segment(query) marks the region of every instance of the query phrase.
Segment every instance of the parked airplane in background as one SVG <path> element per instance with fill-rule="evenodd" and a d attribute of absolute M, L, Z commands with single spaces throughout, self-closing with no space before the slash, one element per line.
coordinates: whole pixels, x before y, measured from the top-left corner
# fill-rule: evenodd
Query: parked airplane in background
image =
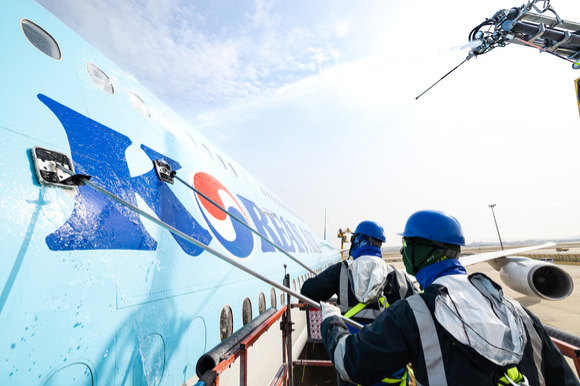
<path fill-rule="evenodd" d="M 218 252 L 281 284 L 286 271 L 293 280 L 292 290 L 298 290 L 307 277 L 340 260 L 339 251 L 317 236 L 310 226 L 281 200 L 142 87 L 34 1 L 3 2 L 0 11 L 1 90 L 0 119 L 0 215 L 0 385 L 177 385 L 194 376 L 197 358 L 258 314 L 283 302 L 282 292 L 215 257 L 207 249 Z M 524 259 L 505 260 L 506 278 L 549 300 L 566 297 L 572 290 L 571 278 L 556 266 Z M 539 285 L 546 273 L 555 278 L 554 289 Z M 167 230 L 172 227 L 197 241 L 195 245 Z M 109 196 L 84 183 L 88 180 L 108 192 Z M 149 220 L 138 211 L 150 213 L 158 222 Z M 495 259 L 510 253 L 503 250 Z"/>

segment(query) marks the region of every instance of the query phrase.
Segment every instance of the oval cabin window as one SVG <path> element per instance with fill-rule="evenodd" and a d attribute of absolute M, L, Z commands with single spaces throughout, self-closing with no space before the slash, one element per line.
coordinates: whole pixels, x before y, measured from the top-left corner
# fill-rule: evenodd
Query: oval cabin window
<path fill-rule="evenodd" d="M 21 27 L 24 34 L 30 43 L 39 50 L 48 56 L 56 60 L 61 60 L 62 54 L 59 46 L 55 39 L 47 32 L 42 28 L 28 19 L 21 19 Z"/>
<path fill-rule="evenodd" d="M 266 303 L 265 296 L 263 292 L 261 292 L 260 291 L 258 304 L 259 314 L 261 314 L 266 311 Z"/>
<path fill-rule="evenodd" d="M 109 94 L 114 94 L 114 88 L 112 82 L 107 74 L 102 70 L 94 64 L 90 62 L 86 62 L 86 68 L 87 72 L 90 78 L 97 87 L 102 90 Z"/>
<path fill-rule="evenodd" d="M 272 307 L 277 308 L 277 303 L 276 292 L 274 288 L 271 288 L 270 295 L 271 308 Z"/>
<path fill-rule="evenodd" d="M 220 316 L 220 340 L 222 341 L 228 337 L 233 333 L 233 313 L 231 307 L 227 305 L 223 307 Z"/>
<path fill-rule="evenodd" d="M 242 320 L 244 326 L 252 320 L 252 307 L 251 302 L 249 298 L 245 298 L 243 302 L 242 311 Z"/>

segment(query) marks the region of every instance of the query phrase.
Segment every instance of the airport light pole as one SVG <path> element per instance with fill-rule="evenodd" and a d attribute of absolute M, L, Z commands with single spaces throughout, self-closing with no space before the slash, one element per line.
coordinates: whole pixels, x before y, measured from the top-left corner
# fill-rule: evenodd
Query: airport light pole
<path fill-rule="evenodd" d="M 494 221 L 497 231 L 500 243 L 501 249 L 504 250 L 503 244 L 501 238 L 499 230 L 495 216 L 493 208 L 497 205 L 495 204 L 490 204 L 492 205 L 487 205 L 491 208 Z"/>

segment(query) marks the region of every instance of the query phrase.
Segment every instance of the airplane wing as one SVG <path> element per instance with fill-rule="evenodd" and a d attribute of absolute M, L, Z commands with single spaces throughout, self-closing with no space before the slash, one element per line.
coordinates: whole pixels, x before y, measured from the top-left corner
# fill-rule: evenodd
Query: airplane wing
<path fill-rule="evenodd" d="M 522 253 L 556 246 L 554 242 L 546 242 L 544 244 L 485 253 L 461 257 L 460 260 L 464 266 L 467 266 L 482 262 L 487 262 L 500 273 L 501 281 L 510 288 L 525 295 L 537 297 L 547 300 L 561 300 L 569 296 L 573 290 L 574 284 L 570 275 L 560 266 L 548 262 L 540 261 L 517 255 Z"/>
<path fill-rule="evenodd" d="M 460 258 L 461 263 L 465 266 L 467 266 L 491 260 L 498 259 L 503 257 L 515 255 L 535 250 L 538 250 L 556 246 L 556 243 L 552 242 L 547 242 L 540 245 L 525 247 L 497 251 L 478 254 L 465 256 Z"/>

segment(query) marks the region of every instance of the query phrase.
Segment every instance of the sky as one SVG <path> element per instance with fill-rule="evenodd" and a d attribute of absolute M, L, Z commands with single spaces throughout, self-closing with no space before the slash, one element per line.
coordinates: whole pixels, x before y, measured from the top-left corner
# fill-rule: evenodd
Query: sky
<path fill-rule="evenodd" d="M 398 246 L 407 218 L 418 209 L 445 210 L 460 220 L 467 243 L 498 243 L 498 228 L 503 242 L 580 237 L 580 118 L 574 83 L 580 74 L 570 63 L 533 48 L 509 45 L 468 61 L 417 100 L 416 97 L 463 60 L 469 54 L 468 35 L 473 28 L 499 10 L 523 5 L 509 0 L 468 1 L 392 0 L 295 0 L 291 1 L 245 0 L 37 0 L 156 95 L 302 215 L 321 237 L 327 221 L 331 241 L 338 246 L 337 229 L 354 228 L 362 220 L 374 220 L 384 226 L 388 247 Z M 551 4 L 562 19 L 580 23 L 580 3 L 576 0 L 554 0 Z"/>

